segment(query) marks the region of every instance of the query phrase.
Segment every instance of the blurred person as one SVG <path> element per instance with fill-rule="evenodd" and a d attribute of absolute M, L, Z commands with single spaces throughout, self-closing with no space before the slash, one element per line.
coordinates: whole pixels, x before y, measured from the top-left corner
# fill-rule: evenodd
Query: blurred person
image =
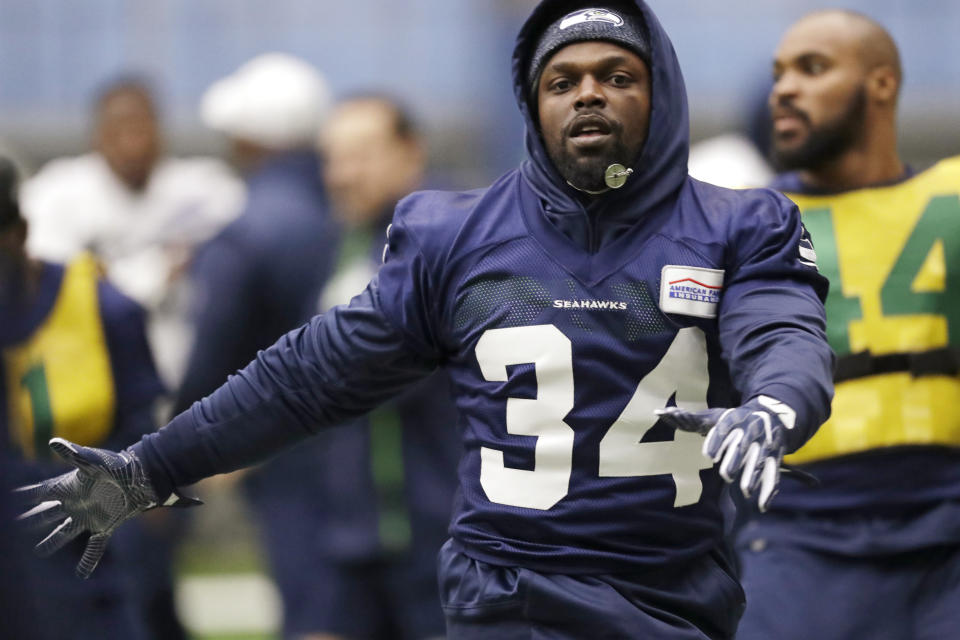
<path fill-rule="evenodd" d="M 325 161 L 323 169 L 324 179 L 335 216 L 350 236 L 369 236 L 361 241 L 349 241 L 340 254 L 349 254 L 350 245 L 366 245 L 364 253 L 373 253 L 371 247 L 376 244 L 382 253 L 384 233 L 398 201 L 404 196 L 422 187 L 426 168 L 426 158 L 424 144 L 409 114 L 391 97 L 372 95 L 354 97 L 340 102 L 321 131 L 320 149 Z M 378 265 L 368 260 L 359 260 L 355 262 L 364 271 L 345 285 L 336 285 L 345 270 L 340 268 L 327 287 L 329 297 L 320 303 L 323 309 L 342 303 L 364 286 L 374 274 Z"/>
<path fill-rule="evenodd" d="M 163 136 L 153 92 L 144 80 L 124 76 L 105 85 L 96 96 L 93 115 L 93 149 L 84 155 L 52 160 L 22 187 L 23 212 L 32 226 L 27 248 L 31 256 L 64 262 L 87 250 L 97 257 L 113 284 L 148 310 L 148 335 L 162 376 L 168 387 L 175 387 L 183 373 L 191 336 L 186 318 L 184 272 L 195 247 L 212 236 L 238 214 L 243 200 L 243 186 L 224 163 L 214 158 L 173 158 L 165 154 Z"/>
<path fill-rule="evenodd" d="M 339 103 L 321 130 L 320 149 L 324 161 L 323 174 L 333 213 L 343 230 L 338 269 L 325 288 L 321 311 L 346 302 L 371 279 L 382 259 L 383 239 L 397 202 L 405 196 L 423 186 L 426 169 L 426 152 L 423 140 L 410 114 L 395 100 L 386 96 L 372 94 L 354 96 Z"/>
<path fill-rule="evenodd" d="M 249 465 L 345 420 L 361 416 L 441 367 L 450 375 L 463 431 L 459 481 L 448 541 L 439 554 L 440 592 L 450 638 L 733 638 L 744 598 L 726 554 L 718 497 L 725 482 L 733 482 L 763 510 L 776 492 L 782 455 L 799 447 L 829 414 L 833 357 L 825 338 L 825 281 L 810 258 L 796 205 L 772 190 L 731 191 L 688 177 L 689 124 L 684 84 L 675 52 L 651 9 L 641 1 L 546 1 L 538 4 L 518 35 L 514 58 L 514 95 L 527 122 L 528 159 L 484 190 L 417 192 L 399 202 L 389 231 L 384 263 L 363 292 L 286 335 L 225 384 L 160 430 L 120 453 L 89 449 L 55 438 L 50 447 L 83 468 L 22 490 L 35 501 L 59 501 L 36 517 L 53 524 L 69 516 L 104 542 L 117 522 L 177 497 L 176 488 L 199 478 Z"/>
<path fill-rule="evenodd" d="M 324 77 L 307 62 L 286 54 L 268 53 L 253 58 L 206 89 L 201 102 L 201 118 L 204 124 L 227 138 L 235 164 L 243 168 L 248 198 L 240 216 L 198 251 L 191 273 L 194 289 L 196 339 L 175 407 L 178 413 L 218 387 L 226 377 L 242 367 L 279 336 L 311 318 L 336 258 L 337 233 L 328 213 L 316 143 L 320 122 L 329 108 L 329 94 Z M 317 553 L 325 518 L 327 488 L 317 463 L 328 449 L 324 438 L 319 438 L 253 470 L 242 478 L 242 489 L 251 506 L 283 605 L 283 637 L 294 637 L 311 629 L 317 591 L 324 588 L 329 563 Z"/>
<path fill-rule="evenodd" d="M 146 340 L 144 311 L 100 277 L 92 256 L 82 254 L 66 265 L 30 259 L 25 250 L 28 227 L 19 210 L 14 166 L 3 157 L 0 161 L 0 439 L 0 461 L 4 483 L 33 482 L 64 469 L 62 462 L 50 457 L 45 443 L 52 435 L 81 440 L 92 446 L 125 447 L 154 429 L 153 407 L 162 390 Z M 5 553 L 0 585 L 4 602 L 29 601 L 15 616 L 30 634 L 16 635 L 5 618 L 0 636 L 39 640 L 123 638 L 147 639 L 147 628 L 137 592 L 132 589 L 145 559 L 133 556 L 144 521 L 120 528 L 117 544 L 104 559 L 104 572 L 85 583 L 78 580 L 73 569 L 85 546 L 78 541 L 69 545 L 64 557 L 41 563 L 22 554 L 44 536 L 3 527 L 11 533 L 9 542 L 19 553 Z"/>
<path fill-rule="evenodd" d="M 896 115 L 903 75 L 898 48 L 888 32 L 870 17 L 844 10 L 826 10 L 807 15 L 787 29 L 775 53 L 771 106 L 774 157 L 784 172 L 773 183 L 800 206 L 822 273 L 832 281 L 827 302 L 827 335 L 838 356 L 832 417 L 804 447 L 788 458 L 818 476 L 823 486 L 810 490 L 786 479 L 769 513 L 746 524 L 737 541 L 748 605 L 738 637 L 746 640 L 941 639 L 960 637 L 960 388 L 957 349 L 960 345 L 957 287 L 960 258 L 960 157 L 949 158 L 920 173 L 905 165 L 897 150 Z"/>
<path fill-rule="evenodd" d="M 144 80 L 130 76 L 117 78 L 101 88 L 93 104 L 93 150 L 81 156 L 53 160 L 23 185 L 22 200 L 24 214 L 32 226 L 26 245 L 29 255 L 55 261 L 69 261 L 84 251 L 94 254 L 109 280 L 121 291 L 147 309 L 147 335 L 163 381 L 168 390 L 180 382 L 192 338 L 187 307 L 189 285 L 184 273 L 195 248 L 240 213 L 244 187 L 224 162 L 213 158 L 174 158 L 166 155 L 158 111 L 152 90 Z M 151 564 L 136 582 L 156 637 L 171 640 L 186 637 L 174 610 L 171 565 L 176 544 L 187 527 L 186 513 L 173 513 L 152 519 L 142 532 L 141 544 L 153 550 L 144 556 Z M 157 413 L 169 413 L 171 399 L 165 395 Z"/>
<path fill-rule="evenodd" d="M 460 437 L 447 379 L 439 372 L 368 416 L 327 434 L 328 449 L 316 464 L 329 500 L 322 536 L 312 551 L 331 561 L 331 575 L 313 587 L 312 633 L 303 638 L 398 639 L 441 638 L 445 632 L 436 579 L 436 556 L 445 540 L 453 502 Z M 324 180 L 341 236 L 335 271 L 323 289 L 321 311 L 346 302 L 372 278 L 382 260 L 384 234 L 398 200 L 422 186 L 426 162 L 425 146 L 409 114 L 394 99 L 368 94 L 341 101 L 322 127 L 321 144 Z"/>

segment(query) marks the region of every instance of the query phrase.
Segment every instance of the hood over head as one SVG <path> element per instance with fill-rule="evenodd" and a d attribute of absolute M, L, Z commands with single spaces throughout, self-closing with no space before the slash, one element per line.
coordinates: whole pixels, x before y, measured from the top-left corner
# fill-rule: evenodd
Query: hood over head
<path fill-rule="evenodd" d="M 687 177 L 687 162 L 689 147 L 689 120 L 685 85 L 675 51 L 667 35 L 650 8 L 641 0 L 542 0 L 519 31 L 513 57 L 513 73 L 515 96 L 526 123 L 526 149 L 529 157 L 521 164 L 521 174 L 544 204 L 548 217 L 562 229 L 567 226 L 562 218 L 569 214 L 582 215 L 585 208 L 589 217 L 598 227 L 601 245 L 618 235 L 648 212 L 672 205 Z M 586 199 L 581 205 L 583 194 L 568 184 L 550 160 L 539 131 L 535 89 L 530 87 L 531 78 L 547 60 L 542 47 L 543 34 L 566 16 L 583 9 L 605 10 L 628 16 L 629 24 L 642 24 L 643 31 L 635 46 L 621 38 L 604 37 L 602 30 L 584 30 L 581 37 L 569 38 L 549 51 L 548 56 L 571 42 L 601 39 L 641 52 L 644 45 L 650 54 L 641 56 L 649 65 L 651 78 L 651 111 L 648 135 L 642 151 L 630 167 L 633 171 L 623 186 Z M 632 159 L 624 159 L 623 164 L 628 164 Z"/>

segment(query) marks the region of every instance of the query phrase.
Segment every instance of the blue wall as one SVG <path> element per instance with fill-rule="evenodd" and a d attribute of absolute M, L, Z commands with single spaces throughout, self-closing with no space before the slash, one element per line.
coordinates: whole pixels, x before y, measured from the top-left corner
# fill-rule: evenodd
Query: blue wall
<path fill-rule="evenodd" d="M 0 136 L 22 145 L 81 144 L 91 94 L 102 81 L 122 71 L 137 70 L 153 76 L 162 94 L 173 134 L 198 131 L 195 108 L 204 87 L 254 55 L 269 49 L 299 54 L 325 71 L 336 93 L 378 87 L 406 97 L 429 129 L 474 144 L 472 161 L 498 168 L 511 164 L 519 153 L 519 124 L 509 84 L 509 51 L 515 32 L 534 0 L 130 0 L 0 0 Z M 695 132 L 734 121 L 746 95 L 768 74 L 771 53 L 785 26 L 805 12 L 831 4 L 815 0 L 651 0 L 675 42 L 690 89 Z M 960 3 L 955 0 L 852 0 L 844 6 L 866 11 L 889 27 L 903 50 L 907 81 L 903 113 L 910 127 L 938 126 L 960 148 L 960 20 Z"/>

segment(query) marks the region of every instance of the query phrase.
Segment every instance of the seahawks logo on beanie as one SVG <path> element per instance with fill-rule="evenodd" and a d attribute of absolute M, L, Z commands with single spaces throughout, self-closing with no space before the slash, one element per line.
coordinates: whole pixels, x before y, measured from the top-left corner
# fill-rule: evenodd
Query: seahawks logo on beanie
<path fill-rule="evenodd" d="M 617 26 L 622 26 L 624 22 L 620 16 L 606 9 L 590 8 L 576 11 L 564 17 L 559 24 L 559 29 L 564 30 L 575 25 L 587 22 L 603 22 Z"/>

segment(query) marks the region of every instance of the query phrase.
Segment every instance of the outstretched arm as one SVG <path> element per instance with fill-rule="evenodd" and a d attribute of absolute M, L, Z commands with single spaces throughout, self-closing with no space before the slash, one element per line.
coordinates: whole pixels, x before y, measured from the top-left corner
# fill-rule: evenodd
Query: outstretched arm
<path fill-rule="evenodd" d="M 119 453 L 82 447 L 57 438 L 50 443 L 55 452 L 79 467 L 74 471 L 19 490 L 37 505 L 20 518 L 37 524 L 57 526 L 37 547 L 40 553 L 51 553 L 85 531 L 91 535 L 77 573 L 86 578 L 93 571 L 113 530 L 127 519 L 155 506 L 184 503 L 175 488 L 205 477 L 237 469 L 265 459 L 326 427 L 365 413 L 415 381 L 431 373 L 437 361 L 410 348 L 406 336 L 394 328 L 378 305 L 377 278 L 346 307 L 339 307 L 286 335 L 208 397 L 198 402 L 159 431 L 145 436 L 140 442 Z"/>
<path fill-rule="evenodd" d="M 416 197 L 400 204 L 384 254 L 384 265 L 365 290 L 345 306 L 337 307 L 285 336 L 206 398 L 179 414 L 165 427 L 121 453 L 82 450 L 68 442 L 61 443 L 78 469 L 25 490 L 39 505 L 29 512 L 32 520 L 60 523 L 41 548 L 57 548 L 63 536 L 91 532 L 92 560 L 78 569 L 89 575 L 110 532 L 124 520 L 144 510 L 167 503 L 177 487 L 262 461 L 324 428 L 361 415 L 397 394 L 406 386 L 432 373 L 443 357 L 437 318 L 437 301 L 442 299 L 435 282 L 447 246 L 429 224 L 423 236 L 434 240 L 432 253 L 427 256 L 403 218 L 407 213 L 426 214 L 426 224 L 442 219 L 433 207 L 418 207 Z M 83 469 L 87 457 L 95 462 Z"/>
<path fill-rule="evenodd" d="M 366 413 L 435 369 L 437 360 L 410 349 L 406 336 L 392 325 L 380 308 L 377 278 L 347 306 L 338 307 L 287 334 L 205 399 L 175 417 L 167 427 L 147 436 L 132 448 L 143 461 L 144 467 L 161 498 L 168 496 L 174 487 L 190 484 L 205 477 L 234 470 L 265 459 L 325 428 Z"/>

